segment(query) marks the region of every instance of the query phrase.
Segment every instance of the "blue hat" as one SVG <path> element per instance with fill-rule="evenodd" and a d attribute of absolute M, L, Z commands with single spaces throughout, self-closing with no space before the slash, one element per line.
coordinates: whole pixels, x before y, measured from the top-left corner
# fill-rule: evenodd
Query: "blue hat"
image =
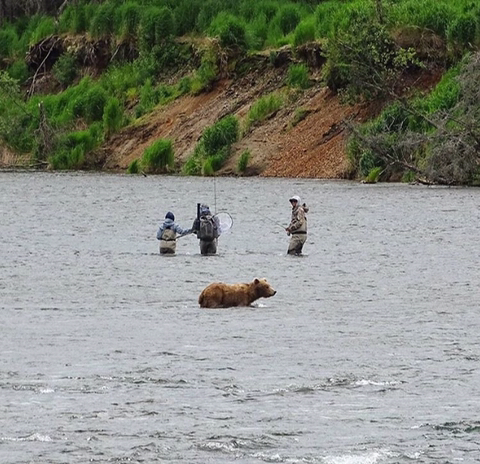
<path fill-rule="evenodd" d="M 200 207 L 200 214 L 205 214 L 203 215 L 210 214 L 211 214 L 210 210 L 208 205 L 204 204 L 203 203 Z"/>
<path fill-rule="evenodd" d="M 165 218 L 166 219 L 171 219 L 173 222 L 175 219 L 174 214 L 171 212 L 167 212 Z"/>

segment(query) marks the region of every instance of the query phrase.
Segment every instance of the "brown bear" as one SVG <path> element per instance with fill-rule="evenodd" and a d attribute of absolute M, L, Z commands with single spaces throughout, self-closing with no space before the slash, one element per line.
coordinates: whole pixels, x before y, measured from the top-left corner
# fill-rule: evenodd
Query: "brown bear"
<path fill-rule="evenodd" d="M 198 301 L 201 307 L 206 308 L 223 308 L 235 306 L 248 306 L 253 302 L 261 297 L 269 298 L 277 293 L 264 278 L 260 279 L 256 278 L 251 283 L 235 284 L 228 284 L 221 282 L 216 282 L 209 285 L 201 292 Z"/>

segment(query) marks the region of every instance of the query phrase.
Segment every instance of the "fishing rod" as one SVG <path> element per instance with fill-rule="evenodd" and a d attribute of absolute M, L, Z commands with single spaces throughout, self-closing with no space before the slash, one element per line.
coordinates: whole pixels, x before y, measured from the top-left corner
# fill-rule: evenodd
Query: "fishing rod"
<path fill-rule="evenodd" d="M 217 209 L 216 206 L 216 180 L 215 171 L 213 172 L 214 184 L 214 213 L 216 214 L 217 211 L 215 210 Z"/>
<path fill-rule="evenodd" d="M 277 225 L 283 229 L 284 230 L 285 230 L 285 226 L 282 224 L 272 219 L 267 216 L 263 215 L 263 217 L 264 217 L 273 223 Z"/>

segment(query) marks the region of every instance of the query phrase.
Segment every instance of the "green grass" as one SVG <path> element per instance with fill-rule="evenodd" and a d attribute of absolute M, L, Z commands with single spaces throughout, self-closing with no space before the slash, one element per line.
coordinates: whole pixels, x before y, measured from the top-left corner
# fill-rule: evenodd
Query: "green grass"
<path fill-rule="evenodd" d="M 144 171 L 148 173 L 165 173 L 172 169 L 174 165 L 174 154 L 172 141 L 167 139 L 159 139 L 147 148 L 144 152 L 140 163 Z"/>
<path fill-rule="evenodd" d="M 365 179 L 366 184 L 367 183 L 377 183 L 379 179 L 381 172 L 382 174 L 383 168 L 381 167 L 375 167 L 370 170 Z"/>
<path fill-rule="evenodd" d="M 244 150 L 241 154 L 238 160 L 236 168 L 237 169 L 237 173 L 242 174 L 246 172 L 250 158 L 251 158 L 251 154 L 249 150 Z"/>
<path fill-rule="evenodd" d="M 303 64 L 290 64 L 287 75 L 287 84 L 293 88 L 306 89 L 310 86 L 309 73 L 308 69 L 306 65 L 302 63 Z"/>
<path fill-rule="evenodd" d="M 221 168 L 230 155 L 231 145 L 238 139 L 239 133 L 239 124 L 237 118 L 232 114 L 221 119 L 211 126 L 206 128 L 194 150 L 194 152 L 188 159 L 183 168 L 184 174 L 191 175 L 213 175 L 215 171 Z"/>
<path fill-rule="evenodd" d="M 253 104 L 249 110 L 247 114 L 244 127 L 244 131 L 247 132 L 251 129 L 251 127 L 260 123 L 267 119 L 270 116 L 281 108 L 284 100 L 282 95 L 276 92 L 270 94 L 262 97 Z"/>

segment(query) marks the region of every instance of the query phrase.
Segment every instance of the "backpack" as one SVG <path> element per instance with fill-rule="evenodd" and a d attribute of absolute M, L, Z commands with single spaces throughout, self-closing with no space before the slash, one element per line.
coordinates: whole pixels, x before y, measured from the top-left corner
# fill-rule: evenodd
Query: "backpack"
<path fill-rule="evenodd" d="M 162 237 L 161 235 L 161 240 L 168 241 L 174 241 L 176 238 L 176 233 L 173 229 L 169 228 L 166 228 L 163 232 Z"/>
<path fill-rule="evenodd" d="M 214 217 L 201 217 L 200 222 L 199 231 L 197 236 L 200 240 L 207 241 L 211 241 L 218 237 L 218 231 L 217 226 L 213 218 Z"/>

